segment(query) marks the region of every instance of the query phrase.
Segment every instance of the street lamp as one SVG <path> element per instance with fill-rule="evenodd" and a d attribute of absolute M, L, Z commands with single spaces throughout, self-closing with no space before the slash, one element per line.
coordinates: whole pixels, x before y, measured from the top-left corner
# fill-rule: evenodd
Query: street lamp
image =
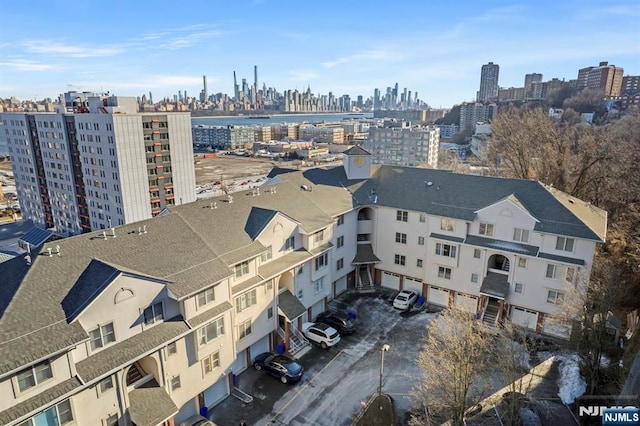
<path fill-rule="evenodd" d="M 381 349 L 381 357 L 380 370 L 379 381 L 378 394 L 381 395 L 382 387 L 382 381 L 384 366 L 384 353 L 390 349 L 390 347 L 388 344 L 384 344 Z"/>

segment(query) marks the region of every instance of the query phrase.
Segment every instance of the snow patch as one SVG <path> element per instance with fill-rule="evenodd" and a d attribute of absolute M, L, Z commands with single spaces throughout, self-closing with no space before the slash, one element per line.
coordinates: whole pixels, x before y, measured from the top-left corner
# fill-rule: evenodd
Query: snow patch
<path fill-rule="evenodd" d="M 605 355 L 602 355 L 600 361 L 600 367 L 604 368 L 608 368 L 610 366 L 611 362 L 609 358 Z"/>
<path fill-rule="evenodd" d="M 584 394 L 586 390 L 586 383 L 584 379 L 580 374 L 579 362 L 580 360 L 578 354 L 572 354 L 568 355 L 557 355 L 555 359 L 561 362 L 559 369 L 560 373 L 559 384 L 559 390 L 558 395 L 564 404 L 572 404 L 576 398 Z"/>
<path fill-rule="evenodd" d="M 555 355 L 552 352 L 548 351 L 538 351 L 536 354 L 537 357 L 540 362 L 543 362 L 549 359 Z"/>

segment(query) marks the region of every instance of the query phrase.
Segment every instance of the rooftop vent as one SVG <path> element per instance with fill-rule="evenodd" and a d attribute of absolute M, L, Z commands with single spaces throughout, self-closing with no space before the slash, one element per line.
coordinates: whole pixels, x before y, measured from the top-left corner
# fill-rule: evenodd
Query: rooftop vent
<path fill-rule="evenodd" d="M 425 181 L 425 186 L 427 187 L 431 187 L 433 184 L 433 182 L 431 181 Z"/>
<path fill-rule="evenodd" d="M 571 198 L 567 200 L 569 201 L 568 202 L 572 204 L 576 203 L 575 202 L 575 200 Z"/>
<path fill-rule="evenodd" d="M 58 256 L 59 257 L 61 256 L 60 247 L 59 245 L 56 245 L 56 253 Z"/>
<path fill-rule="evenodd" d="M 51 257 L 52 257 L 52 248 L 47 248 L 48 256 Z"/>
<path fill-rule="evenodd" d="M 107 238 L 107 236 L 106 231 L 103 230 L 101 234 L 103 239 L 106 240 Z"/>
<path fill-rule="evenodd" d="M 26 254 L 25 259 L 27 265 L 31 265 L 32 261 L 31 256 Z"/>

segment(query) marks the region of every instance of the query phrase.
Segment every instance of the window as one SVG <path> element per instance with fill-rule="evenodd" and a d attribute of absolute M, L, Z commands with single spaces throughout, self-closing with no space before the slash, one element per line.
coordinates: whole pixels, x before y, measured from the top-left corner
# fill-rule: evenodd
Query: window
<path fill-rule="evenodd" d="M 441 278 L 447 279 L 451 279 L 451 269 L 446 267 L 440 266 L 438 269 L 438 277 Z"/>
<path fill-rule="evenodd" d="M 171 380 L 171 388 L 172 390 L 176 390 L 180 388 L 181 386 L 180 376 L 179 375 L 174 377 Z"/>
<path fill-rule="evenodd" d="M 163 307 L 162 302 L 158 302 L 153 304 L 145 309 L 143 313 L 144 321 L 145 324 L 153 324 L 159 322 L 163 319 Z"/>
<path fill-rule="evenodd" d="M 442 218 L 440 226 L 441 230 L 448 231 L 453 231 L 454 229 L 454 224 L 453 220 L 449 219 Z"/>
<path fill-rule="evenodd" d="M 220 355 L 218 350 L 217 352 L 215 352 L 203 359 L 202 363 L 204 372 L 206 374 L 210 373 L 216 368 L 220 366 Z"/>
<path fill-rule="evenodd" d="M 251 324 L 251 320 L 247 320 L 239 325 L 238 327 L 238 331 L 239 339 L 241 339 L 248 336 L 252 331 Z"/>
<path fill-rule="evenodd" d="M 343 269 L 344 265 L 344 258 L 341 258 L 337 260 L 336 265 L 336 270 L 339 270 Z"/>
<path fill-rule="evenodd" d="M 524 229 L 516 228 L 515 227 L 514 232 L 513 240 L 516 241 L 524 242 L 528 242 L 529 238 L 529 231 Z"/>
<path fill-rule="evenodd" d="M 177 353 L 177 343 L 175 342 L 171 342 L 173 343 L 168 344 L 167 348 L 167 352 L 169 356 L 170 356 Z"/>
<path fill-rule="evenodd" d="M 317 271 L 322 268 L 323 268 L 328 265 L 328 254 L 326 251 L 325 253 L 315 258 L 315 270 Z"/>
<path fill-rule="evenodd" d="M 341 236 L 337 238 L 337 248 L 340 248 L 344 246 L 344 236 Z"/>
<path fill-rule="evenodd" d="M 272 246 L 268 246 L 266 249 L 266 252 L 261 254 L 261 262 L 267 262 L 267 261 L 272 259 L 273 256 L 272 251 Z"/>
<path fill-rule="evenodd" d="M 418 245 L 424 245 L 424 237 L 420 236 L 418 238 Z"/>
<path fill-rule="evenodd" d="M 337 222 L 337 226 L 340 226 L 344 224 L 344 215 L 340 215 L 339 217 L 338 215 Z"/>
<path fill-rule="evenodd" d="M 403 233 L 396 233 L 395 235 L 395 239 L 396 243 L 406 244 L 406 242 L 407 234 Z"/>
<path fill-rule="evenodd" d="M 236 298 L 236 311 L 241 312 L 249 308 L 253 305 L 257 303 L 256 292 L 255 288 L 252 290 L 241 295 Z"/>
<path fill-rule="evenodd" d="M 313 239 L 314 243 L 318 243 L 323 241 L 324 239 L 324 229 L 313 234 Z"/>
<path fill-rule="evenodd" d="M 420 268 L 424 267 L 423 266 L 423 260 L 421 259 L 417 259 L 417 261 L 416 266 Z"/>
<path fill-rule="evenodd" d="M 397 210 L 397 217 L 396 219 L 397 221 L 408 222 L 408 211 Z"/>
<path fill-rule="evenodd" d="M 222 317 L 218 319 L 213 321 L 198 330 L 198 338 L 200 345 L 204 345 L 215 339 L 219 336 L 224 334 L 224 322 Z"/>
<path fill-rule="evenodd" d="M 480 235 L 493 236 L 494 225 L 482 222 L 479 225 L 479 233 Z"/>
<path fill-rule="evenodd" d="M 38 426 L 42 425 L 49 426 L 53 426 L 64 425 L 74 420 L 73 417 L 69 400 L 65 400 L 26 421 L 21 423 L 19 426 Z"/>
<path fill-rule="evenodd" d="M 557 237 L 556 250 L 566 251 L 571 252 L 573 251 L 574 243 L 575 240 L 570 238 L 561 237 Z"/>
<path fill-rule="evenodd" d="M 395 254 L 394 258 L 394 262 L 395 264 L 404 266 L 406 262 L 406 257 L 403 255 Z"/>
<path fill-rule="evenodd" d="M 549 303 L 559 305 L 563 304 L 564 298 L 564 294 L 565 293 L 554 290 L 549 290 L 548 293 L 547 299 L 547 303 Z"/>
<path fill-rule="evenodd" d="M 287 250 L 293 250 L 295 247 L 295 236 L 291 236 L 285 241 L 285 245 L 284 249 Z"/>
<path fill-rule="evenodd" d="M 575 276 L 575 269 L 570 267 L 566 267 L 561 265 L 548 264 L 547 266 L 546 277 L 551 279 L 566 280 L 573 283 Z"/>
<path fill-rule="evenodd" d="M 197 303 L 198 307 L 201 307 L 206 305 L 214 301 L 215 299 L 215 291 L 213 287 L 208 289 L 207 289 L 197 294 Z"/>
<path fill-rule="evenodd" d="M 314 284 L 314 290 L 315 294 L 321 293 L 323 290 L 324 285 L 323 282 L 323 278 L 325 277 L 321 277 L 321 278 L 315 281 Z"/>
<path fill-rule="evenodd" d="M 244 262 L 238 264 L 234 266 L 235 272 L 235 278 L 239 278 L 249 273 L 249 268 L 248 261 L 244 261 Z"/>
<path fill-rule="evenodd" d="M 114 387 L 112 376 L 109 377 L 99 382 L 98 386 L 99 392 L 99 394 L 103 394 L 110 390 Z"/>
<path fill-rule="evenodd" d="M 473 256 L 474 258 L 478 258 L 478 260 L 481 256 L 481 250 L 479 249 L 474 249 L 474 253 Z"/>
<path fill-rule="evenodd" d="M 52 370 L 49 361 L 46 361 L 35 365 L 17 374 L 16 376 L 20 393 L 47 380 L 53 377 Z"/>
<path fill-rule="evenodd" d="M 115 342 L 115 335 L 114 331 L 113 322 L 105 325 L 97 327 L 89 332 L 91 349 L 94 350 L 98 349 L 110 343 Z"/>
<path fill-rule="evenodd" d="M 268 319 L 274 318 L 273 317 L 273 307 L 269 307 L 267 311 L 267 315 Z"/>
<path fill-rule="evenodd" d="M 521 294 L 523 293 L 523 289 L 524 285 L 521 283 L 515 283 L 514 288 L 514 292 L 517 293 Z"/>
<path fill-rule="evenodd" d="M 118 426 L 118 416 L 117 414 L 113 414 L 103 420 L 103 425 L 106 426 Z"/>
<path fill-rule="evenodd" d="M 478 283 L 478 281 L 479 277 L 477 273 L 472 273 L 471 276 L 471 282 L 474 283 Z"/>
<path fill-rule="evenodd" d="M 426 221 L 426 215 L 424 213 L 420 213 L 419 218 L 419 222 L 421 223 L 425 223 Z"/>
<path fill-rule="evenodd" d="M 456 253 L 457 249 L 456 246 L 450 245 L 448 244 L 436 243 L 436 254 L 442 256 L 454 258 L 456 257 Z"/>
<path fill-rule="evenodd" d="M 270 293 L 273 289 L 273 279 L 268 281 L 265 284 L 265 294 Z"/>

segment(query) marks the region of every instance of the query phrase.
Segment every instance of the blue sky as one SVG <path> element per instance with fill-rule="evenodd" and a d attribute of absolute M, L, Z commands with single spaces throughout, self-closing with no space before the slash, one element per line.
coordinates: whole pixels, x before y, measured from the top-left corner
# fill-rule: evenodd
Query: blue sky
<path fill-rule="evenodd" d="M 253 83 L 253 65 L 259 65 L 259 86 L 304 90 L 309 83 L 313 92 L 372 96 L 375 86 L 383 91 L 396 83 L 415 92 L 433 107 L 446 107 L 476 98 L 482 64 L 491 61 L 500 65 L 500 87 L 523 86 L 524 73 L 541 72 L 545 81 L 552 78 L 576 79 L 578 69 L 604 61 L 623 67 L 626 75 L 640 75 L 640 3 L 636 0 L 598 1 L 523 1 L 355 0 L 289 1 L 265 0 L 207 1 L 77 0 L 73 1 L 42 0 L 30 2 L 3 1 L 0 34 L 0 98 L 37 99 L 56 96 L 68 90 L 108 91 L 122 96 L 138 96 L 151 91 L 155 101 L 183 90 L 196 97 L 202 88 L 202 75 L 208 76 L 209 93 L 233 93 L 233 72 Z"/>

